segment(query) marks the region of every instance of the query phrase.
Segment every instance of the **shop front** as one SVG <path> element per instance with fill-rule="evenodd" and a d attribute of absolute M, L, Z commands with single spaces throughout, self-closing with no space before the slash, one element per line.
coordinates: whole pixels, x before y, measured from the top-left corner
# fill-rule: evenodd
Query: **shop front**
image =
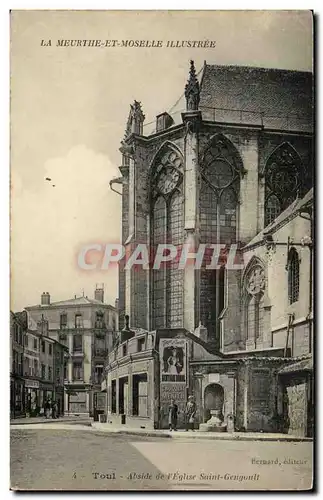
<path fill-rule="evenodd" d="M 24 396 L 25 392 L 25 382 L 23 378 L 19 377 L 12 377 L 10 381 L 10 414 L 11 418 L 15 418 L 25 416 L 25 400 Z"/>
<path fill-rule="evenodd" d="M 25 402 L 26 416 L 31 416 L 29 417 L 37 416 L 41 413 L 40 396 L 40 384 L 38 380 L 30 379 L 25 379 Z"/>
<path fill-rule="evenodd" d="M 42 382 L 40 384 L 40 406 L 42 413 L 44 410 L 44 406 L 45 402 L 49 400 L 51 402 L 53 402 L 55 398 L 55 393 L 53 385 L 54 384 Z"/>

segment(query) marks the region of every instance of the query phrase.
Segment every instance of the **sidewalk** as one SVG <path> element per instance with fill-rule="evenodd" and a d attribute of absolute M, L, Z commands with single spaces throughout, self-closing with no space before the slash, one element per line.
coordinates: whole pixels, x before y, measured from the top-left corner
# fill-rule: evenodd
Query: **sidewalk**
<path fill-rule="evenodd" d="M 231 433 L 225 432 L 225 433 L 189 431 L 180 430 L 176 432 L 171 432 L 167 430 L 140 429 L 121 426 L 115 426 L 111 424 L 104 423 L 92 422 L 91 427 L 97 431 L 115 434 L 131 435 L 135 436 L 137 435 L 149 437 L 164 438 L 177 439 L 175 440 L 188 439 L 229 440 L 252 441 L 267 441 L 296 442 L 313 441 L 313 438 L 295 436 L 278 433 L 261 433 L 253 432 L 241 433 L 237 432 Z"/>
<path fill-rule="evenodd" d="M 57 424 L 62 423 L 80 423 L 84 425 L 86 423 L 90 424 L 93 420 L 89 417 L 85 416 L 72 416 L 68 416 L 60 417 L 57 419 L 53 419 L 51 418 L 47 419 L 43 416 L 39 417 L 30 417 L 11 419 L 10 424 L 11 426 L 18 425 L 42 424 L 57 423 Z"/>

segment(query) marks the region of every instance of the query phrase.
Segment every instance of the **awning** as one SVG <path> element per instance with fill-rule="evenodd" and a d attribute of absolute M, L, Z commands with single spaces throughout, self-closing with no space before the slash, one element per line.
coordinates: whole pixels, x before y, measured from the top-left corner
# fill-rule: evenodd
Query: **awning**
<path fill-rule="evenodd" d="M 306 372 L 312 372 L 313 370 L 313 360 L 312 358 L 308 358 L 291 364 L 287 366 L 286 366 L 279 370 L 279 375 L 284 374 L 290 374 L 292 373 L 305 371 Z"/>

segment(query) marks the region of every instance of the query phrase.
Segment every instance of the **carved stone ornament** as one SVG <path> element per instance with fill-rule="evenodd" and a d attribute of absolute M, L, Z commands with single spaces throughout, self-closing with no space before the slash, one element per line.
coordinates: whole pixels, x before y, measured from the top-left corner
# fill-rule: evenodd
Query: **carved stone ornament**
<path fill-rule="evenodd" d="M 246 288 L 248 292 L 252 295 L 256 295 L 264 291 L 265 287 L 265 275 L 264 270 L 261 266 L 256 266 L 250 271 L 246 285 Z"/>
<path fill-rule="evenodd" d="M 194 111 L 198 110 L 199 103 L 200 99 L 200 92 L 199 83 L 197 79 L 195 70 L 194 61 L 190 60 L 190 69 L 189 78 L 185 88 L 186 107 L 187 111 Z"/>

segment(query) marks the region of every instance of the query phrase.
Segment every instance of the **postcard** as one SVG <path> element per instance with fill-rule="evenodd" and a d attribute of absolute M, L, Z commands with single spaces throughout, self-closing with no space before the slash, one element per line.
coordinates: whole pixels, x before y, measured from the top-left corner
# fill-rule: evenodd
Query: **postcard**
<path fill-rule="evenodd" d="M 315 433 L 313 280 L 314 274 L 314 116 L 313 13 L 309 11 L 204 11 L 14 10 L 10 12 L 10 117 L 11 295 L 10 318 L 10 431 L 11 489 L 22 491 L 176 491 L 311 491 L 314 484 L 313 443 Z"/>

